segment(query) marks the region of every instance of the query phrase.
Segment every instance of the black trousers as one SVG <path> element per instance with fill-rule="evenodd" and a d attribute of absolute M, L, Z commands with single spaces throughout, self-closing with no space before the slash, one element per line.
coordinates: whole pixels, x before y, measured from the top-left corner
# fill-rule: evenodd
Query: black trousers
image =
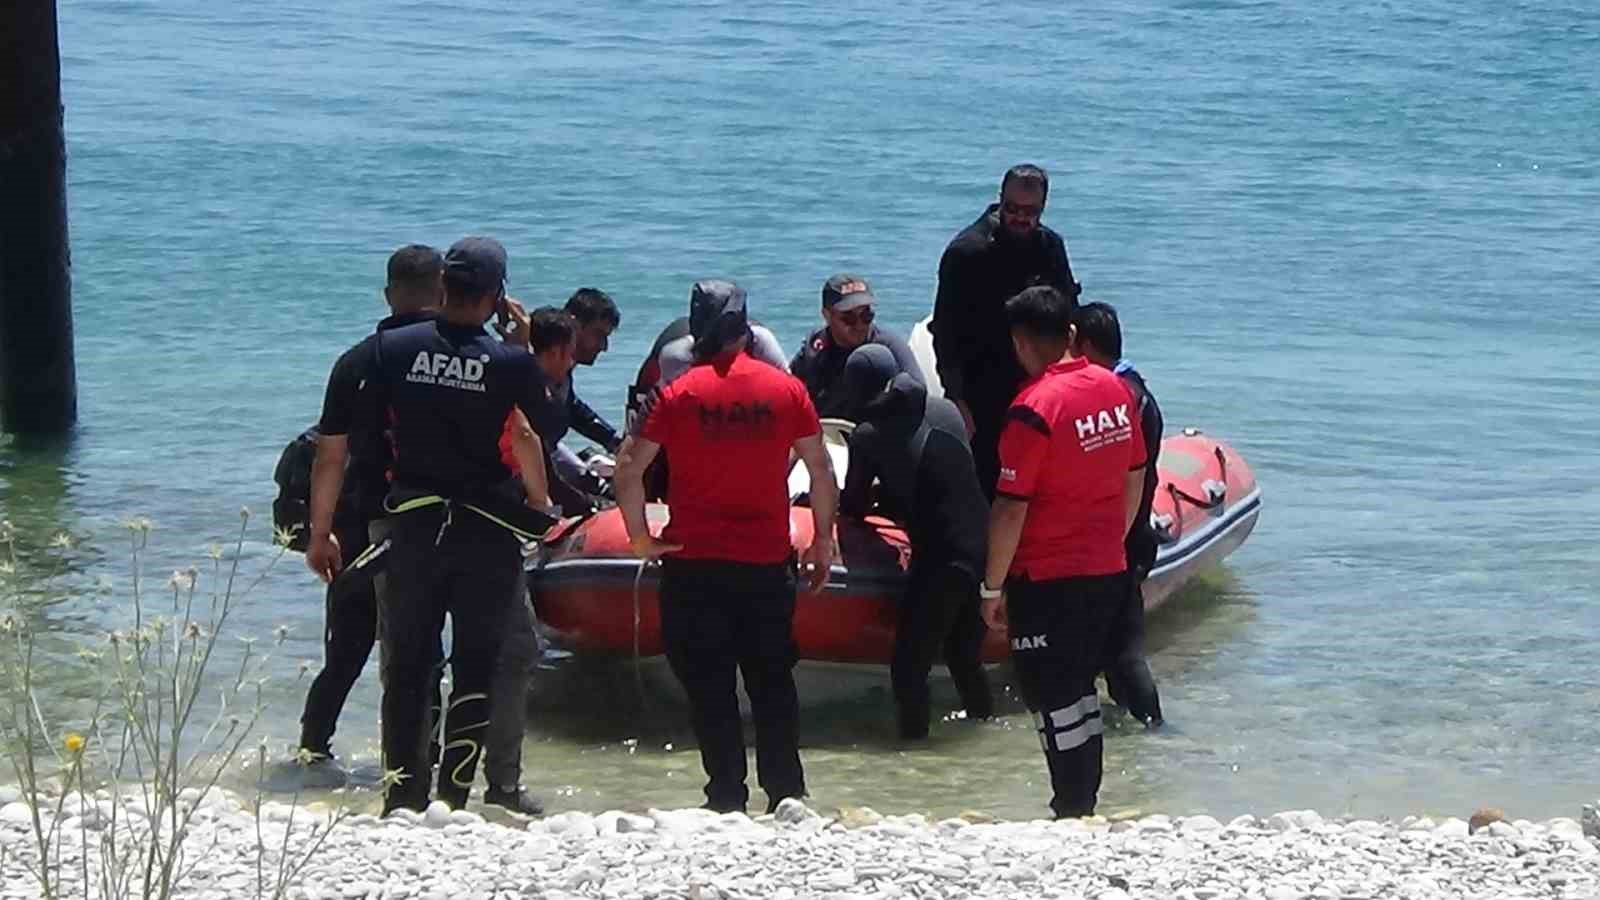
<path fill-rule="evenodd" d="M 300 748 L 323 757 L 332 756 L 331 744 L 338 720 L 350 692 L 365 667 L 376 639 L 377 621 L 377 603 L 375 587 L 370 580 L 335 593 L 332 584 L 327 588 L 325 600 L 324 665 L 309 687 L 301 720 Z M 368 522 L 360 521 L 338 523 L 335 531 L 340 547 L 343 564 L 347 566 L 368 548 Z"/>
<path fill-rule="evenodd" d="M 1007 583 L 1007 608 L 1012 659 L 1023 699 L 1034 716 L 1053 787 L 1052 809 L 1058 818 L 1092 816 L 1102 778 L 1103 726 L 1095 679 L 1101 665 L 1112 622 L 1125 601 L 1127 576 L 1120 572 L 1114 575 L 1068 578 L 1036 582 L 1014 578 Z"/>
<path fill-rule="evenodd" d="M 672 560 L 663 560 L 660 599 L 663 639 L 669 664 L 689 696 L 692 722 L 708 781 L 705 790 L 708 808 L 720 811 L 744 811 L 749 798 L 744 738 L 736 689 L 736 673 L 742 674 L 755 725 L 758 781 L 767 795 L 769 812 L 785 797 L 801 797 L 807 793 L 798 748 L 798 702 L 793 673 L 797 653 L 792 632 L 795 598 L 794 572 L 788 564 L 756 565 L 714 560 Z"/>
<path fill-rule="evenodd" d="M 375 542 L 385 533 L 393 539 L 387 568 L 377 579 L 383 685 L 382 740 L 385 770 L 399 770 L 401 779 L 385 791 L 384 813 L 400 807 L 422 810 L 428 802 L 430 783 L 430 696 L 435 689 L 437 650 L 446 612 L 452 619 L 452 692 L 444 719 L 444 745 L 440 759 L 439 798 L 458 808 L 466 803 L 481 755 L 491 709 L 490 692 L 508 609 L 515 598 L 521 564 L 519 544 L 510 533 L 464 508 L 430 507 L 376 521 L 371 532 Z"/>
<path fill-rule="evenodd" d="M 1163 719 L 1158 689 L 1147 662 L 1144 647 L 1144 603 L 1142 585 L 1149 571 L 1144 565 L 1129 569 L 1124 597 L 1110 630 L 1106 659 L 1103 668 L 1111 698 L 1143 723 L 1159 722 Z"/>
<path fill-rule="evenodd" d="M 988 679 L 981 663 L 981 648 L 987 632 L 979 611 L 978 578 L 962 566 L 940 562 L 919 565 L 914 562 L 908 575 L 907 588 L 900 605 L 891 668 L 891 677 L 898 715 L 899 732 L 902 738 L 915 739 L 928 736 L 931 709 L 928 679 L 934 660 L 942 654 L 969 718 L 989 718 L 994 712 Z M 941 560 L 942 553 L 913 550 L 913 558 Z"/>

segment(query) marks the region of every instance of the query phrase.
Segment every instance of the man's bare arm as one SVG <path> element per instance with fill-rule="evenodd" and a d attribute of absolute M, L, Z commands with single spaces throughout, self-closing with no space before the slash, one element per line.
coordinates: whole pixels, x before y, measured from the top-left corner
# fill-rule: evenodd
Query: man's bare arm
<path fill-rule="evenodd" d="M 513 408 L 510 426 L 512 453 L 519 467 L 520 475 L 530 506 L 544 510 L 551 506 L 548 474 L 545 463 L 545 456 L 542 440 L 532 427 L 521 408 Z"/>
<path fill-rule="evenodd" d="M 833 536 L 839 497 L 836 477 L 824 442 L 820 433 L 796 441 L 793 446 L 794 451 L 806 465 L 810 480 L 809 494 L 813 520 L 813 542 L 806 554 L 806 561 L 811 567 L 809 574 L 810 588 L 814 593 L 820 591 L 827 581 L 833 557 L 834 541 Z"/>
<path fill-rule="evenodd" d="M 614 482 L 619 507 L 633 552 L 642 558 L 654 558 L 683 548 L 662 541 L 650 534 L 646 512 L 645 471 L 660 451 L 660 444 L 638 436 L 628 436 L 618 450 Z"/>
<path fill-rule="evenodd" d="M 342 567 L 341 549 L 332 533 L 332 525 L 344 481 L 348 456 L 348 435 L 319 435 L 317 449 L 312 469 L 309 513 L 311 532 L 306 552 L 306 564 L 325 581 L 331 582 Z"/>

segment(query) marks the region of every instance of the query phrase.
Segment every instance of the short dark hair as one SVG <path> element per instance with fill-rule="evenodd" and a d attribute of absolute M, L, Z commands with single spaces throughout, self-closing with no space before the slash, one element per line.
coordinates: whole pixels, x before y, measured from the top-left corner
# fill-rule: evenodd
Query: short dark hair
<path fill-rule="evenodd" d="M 1073 302 L 1059 290 L 1049 285 L 1040 285 L 1028 288 L 1007 300 L 1005 307 L 1009 328 L 1021 330 L 1032 337 L 1049 340 L 1065 340 L 1069 339 L 1073 313 Z"/>
<path fill-rule="evenodd" d="M 1010 167 L 1003 177 L 1000 190 L 1003 194 L 1006 188 L 1014 181 L 1019 183 L 1036 187 L 1041 193 L 1041 200 L 1047 200 L 1049 188 L 1049 178 L 1047 172 L 1040 166 L 1028 162 Z"/>
<path fill-rule="evenodd" d="M 424 244 L 413 243 L 401 247 L 389 257 L 386 273 L 388 285 L 409 288 L 431 287 L 439 278 L 443 268 L 443 256 L 434 248 Z"/>
<path fill-rule="evenodd" d="M 578 323 L 585 326 L 600 320 L 607 321 L 614 328 L 619 328 L 621 323 L 620 311 L 611 297 L 605 292 L 597 288 L 583 287 L 573 293 L 565 305 L 565 311 L 573 316 Z"/>
<path fill-rule="evenodd" d="M 574 316 L 562 309 L 554 307 L 543 307 L 532 311 L 531 316 L 529 343 L 532 350 L 536 353 L 571 343 L 575 339 L 578 325 Z"/>
<path fill-rule="evenodd" d="M 1117 311 L 1109 304 L 1102 302 L 1091 302 L 1080 306 L 1073 315 L 1073 322 L 1076 326 L 1078 339 L 1114 360 L 1122 358 L 1122 336 Z"/>

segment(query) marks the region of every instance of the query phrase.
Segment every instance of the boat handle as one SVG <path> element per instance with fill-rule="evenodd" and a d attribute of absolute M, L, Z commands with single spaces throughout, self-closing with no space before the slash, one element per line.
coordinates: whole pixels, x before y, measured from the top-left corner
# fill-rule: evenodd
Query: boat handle
<path fill-rule="evenodd" d="M 1183 491 L 1169 482 L 1168 489 L 1175 502 L 1181 499 L 1203 510 L 1212 510 L 1224 505 L 1227 499 L 1227 459 L 1222 447 L 1215 447 L 1214 453 L 1219 465 L 1220 479 L 1208 479 L 1201 483 L 1206 495 L 1204 499 L 1198 498 Z"/>

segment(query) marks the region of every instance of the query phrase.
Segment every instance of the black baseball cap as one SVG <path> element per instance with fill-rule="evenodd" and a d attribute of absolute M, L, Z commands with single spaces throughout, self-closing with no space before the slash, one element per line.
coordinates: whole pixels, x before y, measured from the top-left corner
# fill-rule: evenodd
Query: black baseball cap
<path fill-rule="evenodd" d="M 827 280 L 822 290 L 822 302 L 823 308 L 844 311 L 875 303 L 875 298 L 866 280 L 860 276 L 848 273 L 839 273 Z"/>
<path fill-rule="evenodd" d="M 496 239 L 480 236 L 472 236 L 461 239 L 451 246 L 444 256 L 443 273 L 445 279 L 472 290 L 480 292 L 498 288 L 504 284 L 507 273 L 507 256 L 504 246 Z"/>
<path fill-rule="evenodd" d="M 745 290 L 734 283 L 726 280 L 711 279 L 698 282 L 693 286 L 690 302 L 689 325 L 696 353 L 703 355 L 713 354 L 746 333 L 748 329 L 747 308 L 747 296 Z"/>

